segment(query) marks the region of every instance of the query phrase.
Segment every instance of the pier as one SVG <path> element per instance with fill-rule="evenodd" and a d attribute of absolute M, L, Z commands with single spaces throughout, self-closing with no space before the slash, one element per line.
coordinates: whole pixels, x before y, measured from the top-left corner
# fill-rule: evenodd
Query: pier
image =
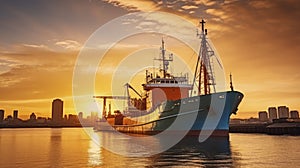
<path fill-rule="evenodd" d="M 260 133 L 272 135 L 300 135 L 300 123 L 299 121 L 279 120 L 274 120 L 274 122 L 272 123 L 252 123 L 234 124 L 230 124 L 229 131 L 231 133 Z"/>

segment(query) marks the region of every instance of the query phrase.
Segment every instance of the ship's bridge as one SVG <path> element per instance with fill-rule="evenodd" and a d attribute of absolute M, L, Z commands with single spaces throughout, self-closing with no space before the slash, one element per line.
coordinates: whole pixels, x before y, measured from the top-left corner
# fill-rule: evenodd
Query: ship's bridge
<path fill-rule="evenodd" d="M 148 81 L 148 79 L 145 85 L 144 83 L 143 86 L 144 90 L 148 91 L 154 88 L 165 87 L 174 87 L 186 88 L 184 87 L 191 88 L 192 90 L 192 85 L 188 83 L 188 80 L 186 76 L 182 76 L 184 77 L 179 77 L 163 78 L 159 78 L 161 77 L 154 78 Z"/>
<path fill-rule="evenodd" d="M 183 76 L 175 77 L 172 76 L 161 78 L 159 76 L 155 78 L 149 78 L 147 79 L 145 84 L 142 85 L 144 90 L 148 93 L 151 106 L 154 107 L 164 101 L 169 100 L 176 100 L 188 97 L 189 95 L 189 90 L 193 89 L 192 88 L 192 85 L 188 83 L 188 79 L 187 75 Z"/>
<path fill-rule="evenodd" d="M 161 54 L 159 58 L 153 59 L 161 62 L 160 68 L 158 73 L 157 74 L 153 68 L 154 72 L 150 73 L 147 69 L 146 72 L 146 83 L 142 84 L 143 88 L 147 93 L 147 107 L 149 107 L 148 104 L 153 107 L 157 106 L 159 104 L 164 101 L 169 100 L 176 100 L 184 98 L 187 98 L 189 95 L 189 91 L 193 88 L 191 84 L 188 83 L 188 74 L 180 75 L 177 76 L 173 75 L 169 72 L 168 71 L 170 63 L 173 61 L 173 54 L 171 53 L 168 58 L 165 56 L 166 52 L 164 45 L 164 41 L 162 38 Z"/>

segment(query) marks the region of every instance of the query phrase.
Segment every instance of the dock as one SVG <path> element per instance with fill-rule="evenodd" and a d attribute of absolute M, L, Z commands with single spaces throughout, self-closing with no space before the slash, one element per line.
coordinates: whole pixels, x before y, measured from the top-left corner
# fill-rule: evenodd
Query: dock
<path fill-rule="evenodd" d="M 279 120 L 272 123 L 252 123 L 234 124 L 230 124 L 229 131 L 231 133 L 260 133 L 272 135 L 300 135 L 300 122 L 295 122 L 285 121 L 287 120 L 281 121 Z"/>

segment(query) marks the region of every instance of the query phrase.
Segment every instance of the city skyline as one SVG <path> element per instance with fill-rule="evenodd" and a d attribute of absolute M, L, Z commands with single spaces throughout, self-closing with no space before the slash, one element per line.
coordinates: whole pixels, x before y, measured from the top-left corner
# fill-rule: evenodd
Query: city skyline
<path fill-rule="evenodd" d="M 0 109 L 0 128 L 40 128 L 73 127 L 89 127 L 94 126 L 95 123 L 98 119 L 98 115 L 92 112 L 89 117 L 87 115 L 85 119 L 82 112 L 77 113 L 79 114 L 64 114 L 63 108 L 64 110 L 63 101 L 60 99 L 54 99 L 52 102 L 52 107 L 51 118 L 49 117 L 50 116 L 46 117 L 37 116 L 34 112 L 29 115 L 28 118 L 18 118 L 19 112 L 18 110 L 13 110 L 13 116 L 8 114 L 9 115 L 5 115 L 5 111 L 4 109 Z"/>
<path fill-rule="evenodd" d="M 171 3 L 164 1 L 160 2 L 152 1 L 124 1 L 120 0 L 110 1 L 49 1 L 37 2 L 29 0 L 25 2 L 21 1 L 2 1 L 0 9 L 1 16 L 0 39 L 0 91 L 1 95 L 0 102 L 0 109 L 6 109 L 6 114 L 12 114 L 14 109 L 21 111 L 20 118 L 27 117 L 33 112 L 39 116 L 50 116 L 51 110 L 49 103 L 56 97 L 62 98 L 65 103 L 65 113 L 76 114 L 73 103 L 72 90 L 72 82 L 73 70 L 79 50 L 92 33 L 98 28 L 113 19 L 128 13 L 136 11 L 160 11 L 175 14 L 191 22 L 196 25 L 201 18 L 206 19 L 209 31 L 209 35 L 220 55 L 227 75 L 232 72 L 233 76 L 234 88 L 244 93 L 245 97 L 239 108 L 238 115 L 232 117 L 247 118 L 256 116 L 257 112 L 270 106 L 288 106 L 292 110 L 300 109 L 299 92 L 300 81 L 299 68 L 299 43 L 298 32 L 300 25 L 297 21 L 300 15 L 299 11 L 299 1 L 184 1 Z M 109 88 L 99 85 L 97 95 L 109 95 Z M 131 41 L 127 47 L 137 46 L 136 42 Z M 150 43 L 159 44 L 160 38 Z"/>
<path fill-rule="evenodd" d="M 41 118 L 45 118 L 53 120 L 53 118 L 55 118 L 54 120 L 58 120 L 58 118 L 62 119 L 62 120 L 68 116 L 76 116 L 79 118 L 84 118 L 84 113 L 86 116 L 86 118 L 90 118 L 93 120 L 100 119 L 101 117 L 99 113 L 95 111 L 90 111 L 90 115 L 86 115 L 89 113 L 87 112 L 79 112 L 78 114 L 70 113 L 67 114 L 63 112 L 64 110 L 63 103 L 64 102 L 60 99 L 55 98 L 52 102 L 51 117 L 39 116 Z M 272 106 L 269 106 L 266 111 L 262 110 L 257 112 L 258 116 L 252 116 L 248 118 L 236 118 L 235 116 L 235 119 L 248 119 L 255 118 L 259 119 L 260 113 L 266 113 L 267 115 L 266 117 L 271 120 L 275 119 L 298 118 L 299 118 L 299 114 L 298 109 L 296 109 L 290 110 L 289 107 L 285 106 L 280 106 L 276 107 Z M 32 115 L 36 116 L 34 112 L 30 114 L 28 118 L 20 118 L 18 117 L 19 113 L 18 112 L 20 111 L 16 110 L 16 109 L 12 111 L 13 117 L 9 112 L 7 115 L 5 109 L 0 109 L 0 121 L 1 121 L 8 118 L 8 117 L 12 117 L 12 119 L 31 119 Z M 57 110 L 60 111 L 57 115 Z M 24 116 L 26 115 L 22 115 L 20 116 Z"/>
<path fill-rule="evenodd" d="M 57 122 L 60 122 L 66 118 L 74 116 L 76 116 L 80 119 L 86 118 L 87 119 L 92 117 L 95 119 L 97 119 L 98 113 L 96 112 L 91 111 L 89 116 L 88 113 L 84 113 L 86 114 L 85 117 L 83 112 L 75 113 L 77 114 L 71 113 L 65 113 L 64 111 L 63 100 L 57 98 L 52 101 L 52 103 L 51 114 L 48 116 L 38 116 L 33 112 L 29 115 L 22 115 L 22 111 L 21 114 L 18 109 L 14 109 L 11 113 L 6 111 L 5 109 L 0 109 L 0 122 L 9 118 L 13 119 L 14 120 L 20 119 L 21 120 L 26 120 L 31 119 L 31 117 L 37 118 L 50 119 Z M 19 115 L 20 113 L 23 117 L 19 117 Z"/>
<path fill-rule="evenodd" d="M 258 113 L 258 117 L 260 120 L 267 121 L 271 121 L 271 122 L 275 119 L 299 119 L 299 114 L 298 110 L 289 110 L 289 107 L 285 106 L 278 106 L 277 108 L 275 107 L 268 107 L 268 110 L 266 111 L 259 111 Z"/>

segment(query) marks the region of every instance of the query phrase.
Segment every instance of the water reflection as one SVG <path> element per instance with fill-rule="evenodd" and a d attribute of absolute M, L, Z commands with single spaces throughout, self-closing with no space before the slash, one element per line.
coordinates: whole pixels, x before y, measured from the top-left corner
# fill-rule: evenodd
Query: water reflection
<path fill-rule="evenodd" d="M 207 139 L 204 143 L 199 143 L 197 137 L 186 137 L 176 145 L 168 150 L 160 154 L 156 155 L 152 157 L 152 166 L 168 166 L 191 167 L 201 167 L 205 166 L 214 167 L 232 167 L 232 162 L 229 141 L 228 137 L 216 137 Z"/>
<path fill-rule="evenodd" d="M 50 129 L 50 143 L 48 148 L 49 150 L 49 163 L 52 163 L 52 167 L 60 167 L 61 165 L 61 157 L 62 149 L 61 151 L 62 145 L 62 129 Z"/>
<path fill-rule="evenodd" d="M 88 155 L 88 165 L 95 167 L 93 166 L 98 166 L 102 164 L 101 155 L 101 149 L 97 143 L 95 141 L 91 140 L 89 144 Z"/>
<path fill-rule="evenodd" d="M 163 166 L 170 167 L 264 167 L 272 167 L 276 168 L 287 167 L 300 167 L 299 161 L 300 151 L 299 141 L 300 137 L 288 136 L 273 136 L 258 134 L 230 134 L 230 141 L 226 138 L 212 138 L 203 143 L 199 144 L 196 139 L 190 138 L 185 138 L 175 146 L 168 150 L 159 154 L 149 157 L 133 157 L 139 154 L 144 154 L 148 152 L 145 148 L 140 148 L 133 150 L 128 150 L 133 146 L 128 146 L 130 139 L 119 139 L 112 134 L 100 132 L 95 133 L 92 129 L 87 130 L 94 136 L 92 140 L 82 129 L 70 129 L 44 129 L 0 129 L 0 168 L 7 168 L 15 167 L 30 168 L 79 168 L 132 167 L 136 168 L 143 167 L 159 167 Z M 118 155 L 100 146 L 104 140 L 108 141 L 125 152 L 128 152 L 128 156 Z M 161 144 L 157 139 L 152 139 L 153 143 L 151 141 L 146 142 L 154 148 L 159 148 Z"/>
<path fill-rule="evenodd" d="M 183 139 L 176 145 L 166 151 L 159 154 L 154 155 L 150 157 L 140 157 L 144 154 L 150 153 L 150 152 L 141 147 L 133 150 L 130 145 L 130 138 L 122 138 L 116 137 L 113 133 L 101 132 L 96 133 L 99 139 L 99 145 L 108 144 L 116 146 L 123 150 L 123 153 L 128 152 L 127 155 L 123 156 L 112 152 L 101 146 L 101 154 L 97 155 L 102 158 L 93 158 L 99 161 L 103 167 L 159 167 L 163 166 L 180 167 L 232 167 L 236 165 L 233 161 L 231 154 L 230 146 L 228 137 L 216 137 L 207 139 L 205 142 L 201 143 L 198 142 L 198 137 L 187 137 Z M 158 148 L 162 145 L 158 139 L 153 138 L 151 142 L 143 142 L 146 144 L 150 145 L 154 148 Z M 136 156 L 141 155 L 138 157 Z"/>

